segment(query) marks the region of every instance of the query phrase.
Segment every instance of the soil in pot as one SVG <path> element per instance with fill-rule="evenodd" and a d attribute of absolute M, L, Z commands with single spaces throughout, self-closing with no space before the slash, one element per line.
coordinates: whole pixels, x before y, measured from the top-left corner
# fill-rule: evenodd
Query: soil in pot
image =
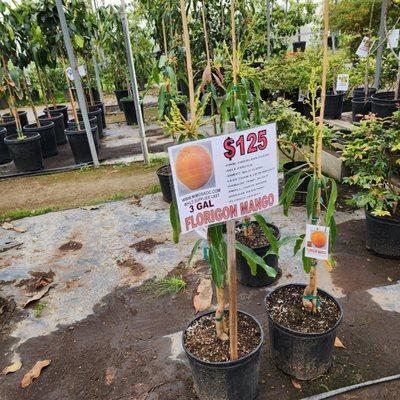
<path fill-rule="evenodd" d="M 156 172 L 157 175 L 159 180 L 164 201 L 168 203 L 172 203 L 172 197 L 173 185 L 171 177 L 172 175 L 171 168 L 169 164 L 160 167 Z"/>
<path fill-rule="evenodd" d="M 43 159 L 44 158 L 50 157 L 58 154 L 57 144 L 56 139 L 55 130 L 55 126 L 54 122 L 50 121 L 46 122 L 42 121 L 39 127 L 36 123 L 28 125 L 23 127 L 23 131 L 32 133 L 36 132 L 40 134 L 40 139 L 42 150 Z"/>
<path fill-rule="evenodd" d="M 18 111 L 19 118 L 22 126 L 28 125 L 29 123 L 26 111 Z M 10 114 L 12 113 L 7 113 L 2 116 L 4 121 L 7 122 L 14 121 L 14 115 Z"/>
<path fill-rule="evenodd" d="M 47 110 L 49 110 L 50 114 L 53 115 L 57 115 L 58 113 L 62 113 L 64 118 L 64 125 L 67 126 L 68 120 L 68 109 L 67 105 L 59 105 L 55 106 L 51 106 L 47 109 L 46 107 L 43 111 L 44 114 L 47 114 Z"/>
<path fill-rule="evenodd" d="M 263 257 L 267 265 L 273 268 L 277 271 L 276 277 L 269 277 L 263 268 L 257 265 L 256 273 L 254 276 L 246 260 L 242 255 L 240 251 L 236 251 L 237 278 L 243 284 L 254 287 L 261 287 L 269 285 L 275 282 L 281 274 L 281 271 L 278 266 L 278 256 L 270 254 L 264 257 L 270 246 L 267 238 L 256 221 L 251 222 L 252 235 L 249 237 L 245 236 L 245 228 L 243 224 L 236 225 L 236 239 L 241 243 L 251 248 L 255 253 L 261 257 Z M 278 227 L 269 223 L 268 225 L 273 232 L 275 237 L 279 240 L 280 234 Z"/>
<path fill-rule="evenodd" d="M 62 113 L 57 113 L 59 114 L 53 114 L 49 119 L 47 115 L 48 114 L 46 114 L 39 116 L 39 120 L 46 122 L 53 122 L 55 131 L 57 145 L 61 145 L 67 143 L 67 137 L 66 139 L 65 131 L 64 118 Z"/>
<path fill-rule="evenodd" d="M 343 104 L 345 93 L 342 92 L 340 93 L 335 94 L 329 91 L 326 95 L 325 110 L 325 118 L 330 119 L 340 119 L 343 111 Z"/>
<path fill-rule="evenodd" d="M 96 117 L 97 121 L 97 126 L 99 138 L 105 137 L 104 136 L 102 118 L 102 113 L 101 109 L 97 106 L 89 106 L 88 109 L 88 115 L 89 119 L 93 117 Z M 79 109 L 77 113 L 78 115 L 78 120 L 83 121 L 82 113 Z"/>
<path fill-rule="evenodd" d="M 324 374 L 331 367 L 333 347 L 337 329 L 342 319 L 343 312 L 338 302 L 330 295 L 322 290 L 318 290 L 318 296 L 321 304 L 318 312 L 314 314 L 307 311 L 302 304 L 304 285 L 300 284 L 292 284 L 279 287 L 266 296 L 266 306 L 269 323 L 270 351 L 271 357 L 278 368 L 290 375 L 302 380 L 314 379 Z"/>
<path fill-rule="evenodd" d="M 375 254 L 382 257 L 400 259 L 400 217 L 377 217 L 372 215 L 368 212 L 366 212 L 366 248 Z"/>
<path fill-rule="evenodd" d="M 76 126 L 72 127 L 65 130 L 74 158 L 76 164 L 89 163 L 93 162 L 91 154 L 88 140 L 85 129 L 83 123 L 81 123 L 79 131 Z M 97 126 L 93 126 L 91 129 L 94 142 L 97 154 L 99 153 L 99 138 L 97 128 Z"/>
<path fill-rule="evenodd" d="M 303 171 L 304 175 L 306 175 L 306 170 L 308 169 L 308 165 L 301 161 L 297 161 L 293 162 L 290 162 L 283 164 L 284 180 L 285 185 L 289 179 L 300 171 Z M 303 182 L 298 188 L 294 197 L 293 204 L 305 204 L 306 200 L 307 190 L 311 177 L 307 176 Z"/>
<path fill-rule="evenodd" d="M 230 361 L 229 340 L 221 341 L 216 335 L 214 312 L 200 316 L 190 323 L 183 335 L 183 346 L 188 357 L 192 372 L 196 392 L 200 400 L 254 400 L 257 395 L 257 389 L 259 377 L 260 357 L 263 341 L 263 332 L 260 324 L 251 315 L 238 311 L 238 360 Z M 224 318 L 227 326 L 229 326 L 229 313 L 225 312 Z"/>
<path fill-rule="evenodd" d="M 11 155 L 7 146 L 4 142 L 4 140 L 7 135 L 7 129 L 4 127 L 0 127 L 0 164 L 4 164 L 9 162 L 12 160 Z"/>
<path fill-rule="evenodd" d="M 128 96 L 129 94 L 128 90 L 126 89 L 119 89 L 114 91 L 117 101 L 120 111 L 123 111 L 121 100 L 123 98 Z"/>
<path fill-rule="evenodd" d="M 17 135 L 7 136 L 4 141 L 10 152 L 15 165 L 18 170 L 22 172 L 33 171 L 39 170 L 43 168 L 42 152 L 41 147 L 41 139 L 39 133 L 34 133 L 26 132 L 25 134 L 26 138 L 22 139 L 18 139 Z"/>

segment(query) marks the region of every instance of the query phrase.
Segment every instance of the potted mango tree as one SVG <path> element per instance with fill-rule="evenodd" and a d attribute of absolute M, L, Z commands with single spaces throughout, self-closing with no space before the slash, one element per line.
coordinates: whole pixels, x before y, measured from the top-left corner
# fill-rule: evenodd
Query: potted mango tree
<path fill-rule="evenodd" d="M 304 270 L 309 276 L 309 284 L 290 284 L 279 287 L 268 293 L 266 297 L 266 307 L 269 323 L 270 355 L 276 366 L 288 374 L 302 380 L 314 379 L 327 371 L 331 364 L 333 347 L 337 329 L 342 319 L 342 309 L 337 300 L 326 292 L 318 288 L 317 281 L 318 255 L 323 250 L 325 262 L 330 268 L 335 263 L 332 254 L 336 233 L 334 214 L 337 194 L 337 189 L 335 181 L 322 176 L 321 157 L 324 128 L 323 122 L 328 64 L 327 44 L 329 19 L 328 0 L 324 0 L 324 53 L 321 92 L 322 93 L 320 114 L 318 120 L 314 118 L 314 143 L 313 150 L 314 168 L 307 189 L 306 207 L 308 224 L 307 235 L 301 235 L 294 247 L 295 254 L 302 248 L 302 261 Z M 280 199 L 286 214 L 293 199 L 296 189 L 305 179 L 299 171 L 287 181 Z M 314 258 L 307 251 L 308 247 L 312 249 Z M 321 201 L 322 193 L 328 201 Z"/>
<path fill-rule="evenodd" d="M 400 258 L 400 191 L 397 178 L 400 172 L 399 152 L 400 148 L 400 111 L 393 113 L 393 120 L 389 122 L 373 117 L 361 122 L 361 126 L 353 132 L 352 140 L 347 143 L 342 154 L 343 159 L 353 172 L 352 176 L 346 178 L 345 182 L 360 188 L 360 192 L 356 194 L 350 202 L 365 209 L 366 221 L 366 247 L 376 254 L 386 257 Z"/>

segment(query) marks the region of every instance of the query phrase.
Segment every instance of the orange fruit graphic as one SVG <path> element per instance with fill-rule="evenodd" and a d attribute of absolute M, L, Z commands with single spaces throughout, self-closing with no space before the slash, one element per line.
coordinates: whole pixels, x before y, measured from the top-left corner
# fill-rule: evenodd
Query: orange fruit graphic
<path fill-rule="evenodd" d="M 212 159 L 208 151 L 202 145 L 191 145 L 181 149 L 176 158 L 175 166 L 178 179 L 188 188 L 192 190 L 199 189 L 207 183 L 212 175 L 213 169 Z"/>
<path fill-rule="evenodd" d="M 313 231 L 311 234 L 311 242 L 315 247 L 319 248 L 323 248 L 326 244 L 326 236 L 324 232 L 320 231 Z"/>

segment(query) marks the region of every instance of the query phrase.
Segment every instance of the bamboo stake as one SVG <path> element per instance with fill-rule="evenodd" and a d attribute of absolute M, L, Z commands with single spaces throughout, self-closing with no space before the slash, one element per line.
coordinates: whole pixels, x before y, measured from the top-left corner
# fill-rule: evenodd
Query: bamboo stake
<path fill-rule="evenodd" d="M 321 212 L 321 189 L 322 167 L 322 162 L 321 158 L 324 127 L 324 112 L 326 100 L 326 86 L 328 67 L 328 45 L 329 23 L 329 0 L 324 0 L 324 23 L 323 46 L 323 67 L 322 74 L 321 97 L 321 104 L 318 129 L 315 158 L 314 172 L 317 176 L 317 181 L 315 211 L 314 215 L 316 219 L 319 219 Z M 316 298 L 317 294 L 317 279 L 316 264 L 311 268 L 310 275 L 310 288 L 312 289 L 314 298 L 312 301 L 313 307 L 312 312 L 317 313 L 317 302 Z"/>
<path fill-rule="evenodd" d="M 77 125 L 77 129 L 79 132 L 80 128 L 79 121 L 78 117 L 77 110 L 71 85 L 70 80 L 67 74 L 66 68 L 66 64 L 63 56 L 61 59 L 65 77 L 68 88 L 69 95 L 75 122 Z"/>
<path fill-rule="evenodd" d="M 231 0 L 231 26 L 232 48 L 232 74 L 233 84 L 236 89 L 237 83 L 237 60 L 236 39 L 235 18 L 235 0 Z M 237 95 L 236 90 L 234 90 L 234 98 L 236 99 Z"/>
<path fill-rule="evenodd" d="M 164 50 L 164 54 L 167 55 L 168 53 L 167 41 L 165 25 L 164 19 L 162 17 L 162 30 L 163 34 Z"/>
<path fill-rule="evenodd" d="M 193 73 L 192 66 L 192 62 L 190 44 L 188 26 L 187 17 L 185 7 L 185 0 L 180 0 L 180 9 L 182 18 L 183 32 L 183 36 L 185 48 L 188 80 L 189 95 L 190 107 L 190 118 L 193 122 L 196 118 L 196 109 L 194 93 Z"/>
<path fill-rule="evenodd" d="M 366 103 L 368 98 L 369 84 L 369 60 L 371 49 L 371 36 L 372 22 L 375 3 L 375 0 L 374 0 L 371 7 L 368 36 L 367 49 L 366 65 L 365 69 L 364 84 L 364 103 Z"/>

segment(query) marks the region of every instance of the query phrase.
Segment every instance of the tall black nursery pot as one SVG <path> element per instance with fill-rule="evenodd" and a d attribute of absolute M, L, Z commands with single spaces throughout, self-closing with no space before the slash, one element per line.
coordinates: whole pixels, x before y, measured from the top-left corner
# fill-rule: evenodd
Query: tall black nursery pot
<path fill-rule="evenodd" d="M 18 170 L 22 172 L 34 171 L 43 169 L 43 165 L 40 134 L 35 132 L 34 133 L 26 132 L 25 134 L 26 138 L 20 140 L 17 135 L 7 136 L 4 141 L 10 152 L 15 165 Z"/>
<path fill-rule="evenodd" d="M 0 128 L 5 128 L 7 131 L 7 136 L 16 135 L 17 135 L 17 130 L 16 123 L 13 118 L 13 120 L 6 122 L 0 122 Z"/>
<path fill-rule="evenodd" d="M 90 120 L 92 117 L 96 117 L 97 121 L 97 125 L 99 138 L 105 137 L 104 136 L 102 118 L 102 111 L 100 107 L 98 106 L 89 106 L 88 109 L 88 116 Z M 77 111 L 78 117 L 79 121 L 83 121 L 83 119 L 82 114 L 80 110 Z"/>
<path fill-rule="evenodd" d="M 365 97 L 365 91 L 364 87 L 353 88 L 353 98 L 356 99 L 364 99 Z M 370 87 L 368 88 L 367 99 L 371 97 L 376 91 L 376 88 Z"/>
<path fill-rule="evenodd" d="M 293 51 L 296 52 L 304 52 L 306 48 L 306 41 L 299 41 L 297 42 L 293 42 Z"/>
<path fill-rule="evenodd" d="M 164 201 L 168 203 L 172 203 L 172 189 L 173 185 L 171 177 L 172 177 L 171 172 L 170 166 L 171 165 L 167 164 L 162 166 L 156 171 L 156 173 L 158 177 Z"/>
<path fill-rule="evenodd" d="M 80 130 L 78 130 L 76 125 L 65 130 L 74 158 L 76 164 L 89 163 L 93 162 L 91 154 L 88 140 L 83 122 L 80 125 Z M 91 130 L 97 154 L 99 153 L 99 139 L 98 135 L 97 126 L 92 126 Z"/>
<path fill-rule="evenodd" d="M 257 395 L 262 346 L 264 339 L 264 334 L 260 323 L 252 316 L 242 311 L 237 312 L 248 316 L 257 324 L 260 330 L 261 334 L 260 342 L 256 348 L 246 356 L 234 361 L 222 362 L 209 362 L 203 361 L 192 354 L 185 348 L 184 339 L 185 332 L 193 324 L 203 316 L 213 314 L 213 312 L 209 312 L 195 318 L 188 326 L 183 334 L 182 341 L 183 347 L 188 358 L 192 373 L 196 394 L 200 400 L 254 400 Z"/>
<path fill-rule="evenodd" d="M 127 125 L 134 125 L 138 123 L 136 114 L 136 110 L 134 100 L 130 98 L 122 98 L 121 101 L 122 107 L 124 112 L 125 118 Z M 141 104 L 142 116 L 144 112 L 143 105 L 144 104 Z"/>
<path fill-rule="evenodd" d="M 55 131 L 56 141 L 57 145 L 62 145 L 68 142 L 65 133 L 65 129 L 64 118 L 62 113 L 57 113 L 59 114 L 53 114 L 49 119 L 47 114 L 42 115 L 38 117 L 40 121 L 49 122 L 53 122 L 55 127 L 54 126 Z"/>
<path fill-rule="evenodd" d="M 106 128 L 105 111 L 105 107 L 103 102 L 99 101 L 95 101 L 93 106 L 89 106 L 89 110 L 94 110 L 92 109 L 100 108 L 102 113 L 101 115 L 102 119 L 102 126 L 104 130 Z"/>
<path fill-rule="evenodd" d="M 23 131 L 31 133 L 36 132 L 40 134 L 40 139 L 42 151 L 43 158 L 51 157 L 58 154 L 57 144 L 56 139 L 55 130 L 55 126 L 54 122 L 50 121 L 42 121 L 40 128 L 36 123 L 27 125 L 23 127 Z"/>
<path fill-rule="evenodd" d="M 4 127 L 0 127 L 0 165 L 3 164 L 10 162 L 12 160 L 11 155 L 7 146 L 4 142 L 4 140 L 7 135 L 7 129 Z"/>
<path fill-rule="evenodd" d="M 19 118 L 22 126 L 28 125 L 29 123 L 26 111 L 18 111 Z M 14 120 L 14 115 L 11 114 L 11 113 L 7 113 L 2 116 L 4 121 L 7 122 L 15 121 Z"/>
<path fill-rule="evenodd" d="M 377 217 L 372 215 L 368 212 L 366 212 L 366 248 L 377 255 L 388 258 L 400 258 L 400 219 L 389 218 L 385 217 Z"/>
<path fill-rule="evenodd" d="M 325 109 L 325 113 L 324 111 L 325 118 L 330 119 L 340 119 L 343 111 L 343 104 L 345 93 L 343 92 L 339 92 L 335 94 L 331 92 L 326 93 Z"/>
<path fill-rule="evenodd" d="M 294 162 L 288 162 L 284 164 L 283 163 L 284 183 L 286 184 L 288 180 L 299 172 L 307 168 L 307 164 L 301 161 L 296 161 Z M 297 203 L 305 203 L 306 199 L 308 185 L 311 179 L 308 175 L 303 182 L 298 188 L 295 195 L 294 200 Z"/>
<path fill-rule="evenodd" d="M 118 89 L 114 91 L 117 101 L 120 111 L 123 111 L 121 100 L 123 98 L 128 96 L 129 94 L 128 90 L 126 89 Z"/>
<path fill-rule="evenodd" d="M 359 122 L 364 116 L 369 114 L 370 111 L 371 113 L 371 101 L 369 100 L 368 99 L 366 103 L 363 98 L 353 98 L 351 102 L 352 104 L 352 121 L 355 122 Z"/>
<path fill-rule="evenodd" d="M 253 287 L 262 287 L 270 285 L 279 279 L 281 271 L 278 265 L 278 256 L 271 254 L 264 258 L 265 254 L 269 249 L 271 245 L 253 248 L 251 249 L 258 255 L 263 258 L 267 265 L 273 268 L 277 271 L 276 277 L 269 277 L 264 269 L 257 265 L 256 275 L 251 275 L 251 270 L 246 260 L 242 255 L 240 251 L 236 250 L 237 278 L 241 284 Z M 268 225 L 273 231 L 277 239 L 280 240 L 280 232 L 278 227 L 269 223 Z"/>
<path fill-rule="evenodd" d="M 371 111 L 379 117 L 384 118 L 392 116 L 395 111 L 397 110 L 400 105 L 400 100 L 395 100 L 394 98 L 395 92 L 380 92 L 372 95 L 371 98 L 372 105 L 371 106 Z"/>
<path fill-rule="evenodd" d="M 58 113 L 62 113 L 64 118 L 64 125 L 67 126 L 68 120 L 68 109 L 67 105 L 57 105 L 54 107 L 55 106 L 51 106 L 47 109 L 46 107 L 42 112 L 46 114 L 49 109 L 50 114 L 53 115 L 57 115 Z"/>
<path fill-rule="evenodd" d="M 270 354 L 273 361 L 278 368 L 289 375 L 301 380 L 309 380 L 314 379 L 322 375 L 330 368 L 332 361 L 332 356 L 337 329 L 341 322 L 343 315 L 343 311 L 341 306 L 334 297 L 319 288 L 318 293 L 323 293 L 335 302 L 340 311 L 340 316 L 336 324 L 329 330 L 323 333 L 300 333 L 288 328 L 284 327 L 272 320 L 268 311 Z M 301 284 L 289 284 L 277 288 L 267 294 L 266 300 L 277 290 L 287 286 L 305 287 L 307 285 Z"/>

